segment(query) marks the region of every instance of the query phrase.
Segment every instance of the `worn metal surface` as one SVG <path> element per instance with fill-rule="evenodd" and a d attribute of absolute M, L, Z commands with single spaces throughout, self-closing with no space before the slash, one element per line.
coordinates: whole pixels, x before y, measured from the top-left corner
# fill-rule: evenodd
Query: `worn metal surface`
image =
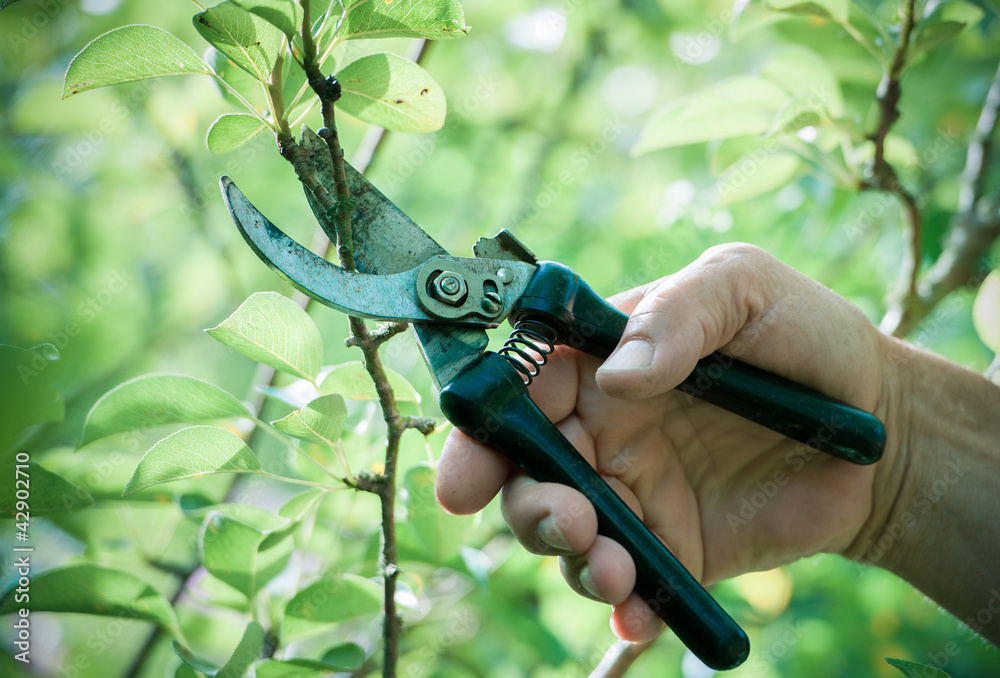
<path fill-rule="evenodd" d="M 403 272 L 419 265 L 435 256 L 449 254 L 441 246 L 357 171 L 345 161 L 345 170 L 352 203 L 352 234 L 355 262 L 359 271 L 382 275 Z"/>
<path fill-rule="evenodd" d="M 256 209 L 228 177 L 223 177 L 220 182 L 227 206 L 234 221 L 245 239 L 258 256 L 296 288 L 320 302 L 342 312 L 360 317 L 410 322 L 445 321 L 449 323 L 485 327 L 493 326 L 502 321 L 524 290 L 535 268 L 532 264 L 433 255 L 428 262 L 416 252 L 370 247 L 369 260 L 375 269 L 411 267 L 396 273 L 377 275 L 346 271 L 314 254 L 287 236 Z M 458 308 L 428 297 L 426 290 L 428 270 L 458 270 L 470 285 L 470 292 L 462 305 Z M 488 293 L 498 293 L 501 305 L 498 311 L 489 302 L 484 309 L 483 298 Z M 501 284 L 496 275 L 502 264 L 510 273 L 509 284 Z"/>
<path fill-rule="evenodd" d="M 477 240 L 473 247 L 474 255 L 478 258 L 500 260 L 519 261 L 534 264 L 538 261 L 536 256 L 508 230 L 504 229 L 491 238 L 482 237 Z"/>
<path fill-rule="evenodd" d="M 314 254 L 293 240 L 274 225 L 256 209 L 228 177 L 223 177 L 220 181 L 224 197 L 231 216 L 246 241 L 260 258 L 296 288 L 320 302 L 348 314 L 368 318 L 413 321 L 428 320 L 427 314 L 417 303 L 415 292 L 416 270 L 386 276 L 380 276 L 348 272 Z"/>

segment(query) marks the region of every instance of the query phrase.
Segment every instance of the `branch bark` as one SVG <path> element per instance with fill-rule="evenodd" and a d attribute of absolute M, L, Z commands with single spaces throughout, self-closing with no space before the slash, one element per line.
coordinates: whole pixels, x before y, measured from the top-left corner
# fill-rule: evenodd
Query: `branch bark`
<path fill-rule="evenodd" d="M 387 432 L 383 472 L 358 484 L 358 488 L 374 493 L 379 497 L 381 510 L 382 542 L 380 567 L 383 579 L 383 677 L 391 678 L 396 675 L 401 629 L 401 621 L 396 610 L 395 593 L 399 570 L 397 561 L 395 520 L 396 474 L 400 441 L 407 428 L 416 428 L 426 435 L 432 428 L 415 424 L 400 414 L 394 393 L 378 352 L 380 346 L 403 329 L 397 325 L 372 333 L 362 318 L 349 317 L 350 335 L 346 343 L 361 349 L 365 367 L 376 389 Z M 332 167 L 333 191 L 329 191 L 317 177 L 309 158 L 310 152 L 292 139 L 289 130 L 283 129 L 278 137 L 282 153 L 292 163 L 299 178 L 317 201 L 312 206 L 323 208 L 316 215 L 321 225 L 333 221 L 331 243 L 335 237 L 340 265 L 346 270 L 355 271 L 351 230 L 352 203 L 344 165 L 344 152 L 341 146 L 335 118 L 335 104 L 341 93 L 340 85 L 333 76 L 323 77 L 311 28 L 309 1 L 302 0 L 303 66 L 310 86 L 320 100 L 324 127 L 317 134 L 325 141 Z M 424 53 L 425 41 L 420 41 L 420 55 Z"/>
<path fill-rule="evenodd" d="M 328 206 L 334 205 L 335 199 L 315 177 L 315 173 L 309 171 L 308 159 L 300 145 L 295 142 L 286 126 L 282 131 L 287 133 L 286 146 L 289 150 L 287 157 L 294 167 L 297 161 L 305 172 L 304 185 L 311 190 L 318 201 Z M 385 129 L 373 127 L 352 164 L 362 174 L 376 159 L 386 133 Z M 247 396 L 258 416 L 264 404 L 264 396 L 260 386 L 274 386 L 277 374 L 274 368 L 259 363 Z M 126 678 L 134 678 L 141 674 L 153 650 L 166 635 L 158 626 L 149 635 L 125 673 Z M 186 590 L 199 578 L 205 574 L 204 568 L 198 564 L 190 570 L 177 573 L 181 582 L 171 599 L 171 606 L 183 599 Z M 310 250 L 328 253 L 332 243 L 322 227 L 316 227 Z M 409 326 L 404 324 L 399 327 L 390 325 L 382 332 L 373 333 L 372 340 L 376 347 Z M 292 298 L 307 312 L 314 300 L 297 291 Z M 239 477 L 235 475 L 227 495 L 227 500 L 233 497 L 239 486 Z M 390 552 L 392 567 L 396 569 L 394 531 L 390 539 L 393 546 Z M 403 419 L 403 428 L 416 428 L 425 433 L 426 427 L 411 425 L 408 419 Z M 249 435 L 248 444 L 252 445 L 258 430 L 254 429 Z M 384 525 L 387 509 L 383 502 L 382 513 Z M 272 654 L 278 645 L 272 644 L 269 648 Z M 394 652 L 398 652 L 398 639 L 394 643 Z M 398 622 L 393 625 L 398 638 Z M 391 443 L 387 448 L 387 458 L 390 454 Z M 396 452 L 392 452 L 394 469 Z M 398 452 L 398 436 L 394 448 Z M 395 580 L 393 575 L 393 605 Z M 395 668 L 395 653 L 391 664 Z M 283 149 L 279 140 L 279 153 Z M 392 619 L 396 619 L 394 607 Z M 393 531 L 394 522 L 390 520 Z M 341 151 L 341 168 L 343 156 Z"/>
<path fill-rule="evenodd" d="M 921 251 L 921 213 L 915 196 L 902 185 L 895 169 L 885 156 L 885 141 L 892 127 L 899 118 L 898 104 L 902 95 L 901 80 L 906 63 L 906 56 L 915 24 L 914 16 L 916 0 L 900 0 L 902 18 L 899 41 L 894 50 L 892 59 L 879 86 L 876 100 L 879 108 L 879 121 L 875 131 L 870 138 L 874 145 L 874 155 L 871 167 L 871 177 L 860 185 L 861 190 L 880 190 L 894 195 L 902 206 L 906 229 L 909 235 L 910 249 L 903 266 L 903 277 L 906 282 L 903 294 L 907 296 L 915 296 L 920 271 Z"/>
<path fill-rule="evenodd" d="M 913 293 L 906 295 L 890 308 L 882 323 L 881 330 L 897 336 L 904 336 L 910 333 L 944 297 L 956 288 L 981 282 L 982 277 L 979 272 L 980 261 L 993 243 L 1000 235 L 1000 200 L 995 196 L 984 195 L 984 183 L 991 159 L 993 147 L 992 139 L 997 129 L 1000 107 L 1000 64 L 998 66 L 976 127 L 971 137 L 967 153 L 966 166 L 961 178 L 958 210 L 952 220 L 942 253 L 920 281 Z"/>

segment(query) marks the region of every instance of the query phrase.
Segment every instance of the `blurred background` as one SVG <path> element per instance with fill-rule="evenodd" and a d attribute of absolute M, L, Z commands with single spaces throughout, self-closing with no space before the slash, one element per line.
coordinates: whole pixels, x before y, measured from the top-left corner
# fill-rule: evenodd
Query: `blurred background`
<path fill-rule="evenodd" d="M 858 190 L 843 178 L 865 162 L 865 136 L 877 123 L 874 96 L 882 74 L 879 62 L 836 23 L 815 14 L 771 14 L 759 4 L 713 0 L 564 0 L 553 2 L 466 0 L 467 38 L 430 44 L 421 63 L 443 87 L 449 102 L 447 122 L 437 134 L 386 136 L 368 172 L 369 179 L 454 254 L 467 255 L 475 239 L 507 227 L 540 257 L 566 263 L 607 296 L 677 270 L 714 244 L 743 240 L 760 246 L 857 304 L 877 324 L 885 313 L 887 294 L 897 287 L 908 244 L 895 200 Z M 49 343 L 28 386 L 19 381 L 4 391 L 0 446 L 31 450 L 32 459 L 89 489 L 97 502 L 84 512 L 33 519 L 36 571 L 80 560 L 109 563 L 141 573 L 170 599 L 194 557 L 190 535 L 197 531 L 169 489 L 156 500 L 121 501 L 120 492 L 149 441 L 74 453 L 86 414 L 103 393 L 124 380 L 149 372 L 181 372 L 219 385 L 242 398 L 255 399 L 253 363 L 205 335 L 255 290 L 291 291 L 245 247 L 219 199 L 218 176 L 229 174 L 260 209 L 302 242 L 309 242 L 316 225 L 294 176 L 266 133 L 228 156 L 212 155 L 204 143 L 211 121 L 231 109 L 210 79 L 183 75 L 97 90 L 61 101 L 63 76 L 71 58 L 93 38 L 122 24 L 149 23 L 169 30 L 200 53 L 207 47 L 191 25 L 194 4 L 115 0 L 24 0 L 0 11 L 0 343 L 27 349 Z M 462 568 L 403 561 L 407 592 L 436 604 L 412 606 L 400 675 L 586 677 L 614 643 L 603 606 L 581 599 L 563 585 L 556 561 L 527 555 L 508 536 L 495 504 L 480 516 L 453 522 L 464 543 Z M 716 587 L 720 602 L 748 629 L 755 653 L 733 676 L 897 676 L 883 656 L 937 664 L 956 676 L 1000 675 L 1000 656 L 911 588 L 879 570 L 831 557 L 814 557 L 781 569 L 744 576 Z M 790 49 L 816 56 L 842 101 L 841 138 L 831 144 L 827 130 L 805 125 L 796 137 L 818 153 L 766 166 L 740 196 L 719 200 L 718 177 L 740 154 L 745 138 L 689 143 L 634 156 L 632 150 L 658 109 L 731 76 L 757 73 Z M 968 142 L 1000 58 L 1000 13 L 994 0 L 979 0 L 979 18 L 939 46 L 916 57 L 904 75 L 900 119 L 893 128 L 890 157 L 923 208 L 926 261 L 935 259 L 957 202 Z M 136 620 L 34 613 L 32 673 L 48 676 L 172 676 L 179 660 L 163 637 L 136 668 L 152 627 Z M 347 571 L 373 577 L 379 508 L 371 497 L 338 492 L 321 507 L 320 519 L 335 527 L 324 549 Z M 910 339 L 978 372 L 994 358 L 972 327 L 973 288 L 955 291 L 910 335 Z M 225 594 L 207 582 L 202 593 L 215 607 L 191 601 L 178 612 L 205 652 L 234 646 L 242 626 L 237 612 L 216 613 Z M 666 635 L 640 657 L 627 675 L 700 677 L 712 675 Z M 386 346 L 386 363 L 412 381 L 421 397 L 406 411 L 440 417 L 426 371 L 408 335 Z M 346 447 L 356 470 L 380 460 L 379 421 L 369 403 L 352 403 Z M 348 333 L 345 317 L 324 307 L 310 310 L 325 339 L 324 365 L 359 359 L 340 342 Z M 412 436 L 401 451 L 404 469 L 437 454 L 445 435 Z M 340 128 L 348 159 L 361 145 L 368 126 L 341 114 Z M 3 674 L 24 676 L 26 668 L 11 658 L 13 632 L 6 619 L 0 622 Z M 368 51 L 411 51 L 408 39 L 351 44 L 342 62 Z M 865 10 L 892 23 L 896 4 L 869 2 Z M 376 620 L 349 630 L 353 640 L 377 637 Z M 4 552 L 4 589 L 16 579 Z M 291 409 L 277 404 L 266 418 L 277 419 Z M 982 272 L 997 266 L 996 245 Z"/>

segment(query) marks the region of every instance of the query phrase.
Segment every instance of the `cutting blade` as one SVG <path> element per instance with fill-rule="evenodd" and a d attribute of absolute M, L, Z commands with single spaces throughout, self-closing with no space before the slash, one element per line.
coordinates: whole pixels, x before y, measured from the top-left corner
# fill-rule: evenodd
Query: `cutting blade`
<path fill-rule="evenodd" d="M 368 318 L 411 322 L 429 320 L 428 314 L 418 305 L 415 292 L 418 271 L 412 270 L 390 275 L 375 275 L 349 272 L 312 253 L 281 231 L 253 206 L 230 178 L 223 176 L 220 181 L 223 194 L 231 216 L 246 241 L 259 257 L 293 286 L 317 301 L 347 314 Z"/>

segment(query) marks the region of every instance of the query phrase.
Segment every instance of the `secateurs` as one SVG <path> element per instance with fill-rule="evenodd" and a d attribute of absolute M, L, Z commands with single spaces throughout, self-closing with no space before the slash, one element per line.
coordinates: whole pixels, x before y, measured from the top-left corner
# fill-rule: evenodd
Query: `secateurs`
<path fill-rule="evenodd" d="M 622 544 L 636 561 L 636 591 L 703 663 L 715 669 L 733 669 L 747 658 L 750 644 L 745 633 L 626 505 L 530 400 L 527 387 L 557 343 L 606 359 L 617 345 L 628 320 L 567 267 L 539 260 L 508 231 L 475 242 L 472 259 L 451 256 L 360 174 L 347 166 L 347 177 L 353 204 L 352 228 L 357 272 L 349 272 L 311 253 L 276 227 L 255 208 L 228 177 L 221 178 L 221 188 L 233 220 L 257 255 L 292 285 L 323 304 L 353 316 L 409 323 L 439 389 L 441 410 L 458 429 L 511 458 L 535 479 L 568 485 L 582 492 L 596 508 L 600 533 Z M 870 414 L 795 383 L 718 353 L 703 359 L 680 387 L 690 394 L 852 463 L 869 465 L 881 457 L 886 435 L 882 423 Z M 497 352 L 487 351 L 487 330 L 506 320 L 514 327 L 510 340 Z"/>

